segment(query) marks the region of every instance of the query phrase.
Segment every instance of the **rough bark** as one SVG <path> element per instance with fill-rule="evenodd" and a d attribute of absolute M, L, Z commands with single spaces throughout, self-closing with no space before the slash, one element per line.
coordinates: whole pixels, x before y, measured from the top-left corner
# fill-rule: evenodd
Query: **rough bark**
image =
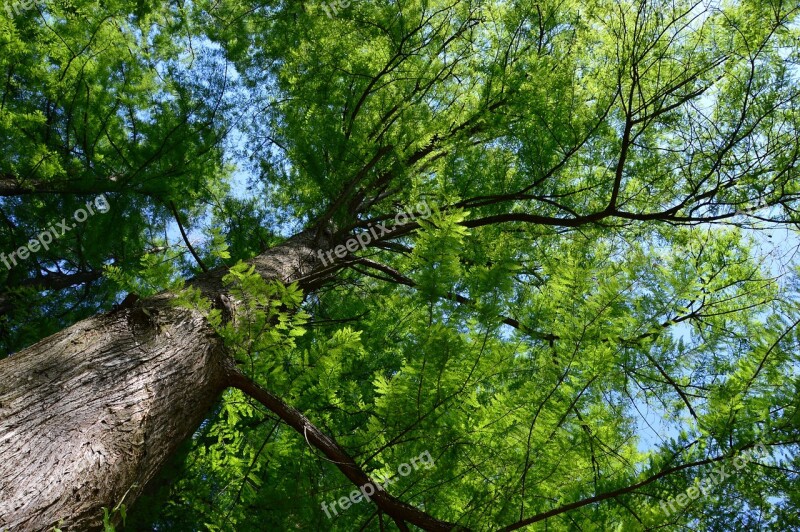
<path fill-rule="evenodd" d="M 218 338 L 200 313 L 171 306 L 172 294 L 161 294 L 115 312 L 85 320 L 0 362 L 0 530 L 7 528 L 14 531 L 42 530 L 58 525 L 65 530 L 92 530 L 101 527 L 103 507 L 112 508 L 124 498 L 127 505 L 132 503 L 183 440 L 195 430 L 226 385 L 228 359 Z M 306 291 L 317 286 L 314 270 L 318 241 L 313 232 L 303 233 L 250 261 L 265 278 L 299 282 Z M 209 298 L 222 294 L 223 271 L 214 271 L 191 282 Z"/>
<path fill-rule="evenodd" d="M 132 501 L 178 445 L 199 425 L 225 384 L 223 349 L 199 313 L 170 307 L 164 299 L 141 308 L 134 308 L 86 320 L 0 362 L 0 525 L 14 530 L 42 530 L 61 523 L 60 528 L 82 530 L 98 528 L 102 523 L 102 506 L 113 508 L 127 493 L 126 500 Z"/>
<path fill-rule="evenodd" d="M 333 438 L 321 432 L 304 415 L 239 372 L 216 334 L 200 313 L 173 305 L 174 294 L 165 293 L 144 300 L 131 297 L 116 311 L 81 322 L 0 362 L 0 531 L 39 531 L 57 526 L 63 530 L 94 530 L 102 528 L 103 508 L 114 508 L 121 502 L 132 504 L 185 438 L 194 432 L 224 388 L 235 385 L 267 406 L 311 444 L 327 455 L 356 487 L 374 482 Z M 316 252 L 331 246 L 331 233 L 308 231 L 249 261 L 264 278 L 298 283 L 306 292 L 319 286 L 337 267 L 321 268 Z M 375 493 L 372 501 L 405 531 L 407 521 L 428 530 L 454 530 L 456 525 L 438 520 L 384 492 Z M 222 281 L 224 270 L 214 270 L 190 282 L 211 300 L 227 299 Z"/>

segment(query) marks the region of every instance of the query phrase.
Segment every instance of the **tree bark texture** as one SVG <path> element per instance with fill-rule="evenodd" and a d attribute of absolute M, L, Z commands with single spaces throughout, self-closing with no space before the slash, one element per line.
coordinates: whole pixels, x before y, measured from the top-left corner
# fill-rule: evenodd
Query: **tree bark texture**
<path fill-rule="evenodd" d="M 196 429 L 225 385 L 224 351 L 200 313 L 169 307 L 164 300 L 162 305 L 129 309 L 83 321 L 0 363 L 0 526 L 13 530 L 42 530 L 61 523 L 60 528 L 95 529 L 102 525 L 102 507 L 113 508 L 125 496 L 129 504 L 180 443 Z"/>
<path fill-rule="evenodd" d="M 129 506 L 187 436 L 194 432 L 227 384 L 230 361 L 221 342 L 200 313 L 171 305 L 172 294 L 164 293 L 108 314 L 87 319 L 0 362 L 0 531 L 38 531 L 57 526 L 64 530 L 94 530 L 102 527 L 103 507 L 114 508 L 122 499 Z M 316 286 L 313 273 L 318 239 L 307 231 L 250 261 L 265 278 L 299 282 L 306 291 Z M 221 294 L 223 270 L 217 270 L 191 281 L 208 298 Z"/>

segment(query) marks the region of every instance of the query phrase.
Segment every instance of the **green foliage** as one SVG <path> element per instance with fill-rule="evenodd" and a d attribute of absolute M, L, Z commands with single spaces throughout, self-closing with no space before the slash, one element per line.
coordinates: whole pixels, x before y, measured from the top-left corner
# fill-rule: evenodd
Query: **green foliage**
<path fill-rule="evenodd" d="M 127 508 L 124 502 L 125 499 L 132 488 L 130 488 L 123 496 L 119 502 L 110 510 L 106 507 L 102 507 L 103 513 L 103 522 L 104 532 L 116 532 L 116 527 L 114 523 L 118 516 L 124 528 L 126 526 L 127 518 Z M 136 487 L 135 483 L 132 487 Z"/>
<path fill-rule="evenodd" d="M 280 426 L 250 399 L 237 390 L 228 390 L 223 396 L 216 411 L 216 418 L 193 437 L 182 457 L 183 465 L 178 465 L 182 481 L 154 497 L 144 499 L 161 508 L 158 519 L 171 526 L 197 526 L 189 523 L 201 523 L 206 530 L 228 530 L 230 526 L 254 521 L 245 503 L 263 495 L 265 489 L 264 476 L 278 470 L 277 462 L 292 456 L 286 442 L 293 441 L 293 433 Z M 293 385 L 287 382 L 285 370 L 303 363 L 298 356 L 296 342 L 305 332 L 303 326 L 309 316 L 299 308 L 304 296 L 295 284 L 286 286 L 278 282 L 267 282 L 255 272 L 253 267 L 241 262 L 231 268 L 223 280 L 235 302 L 235 315 L 225 322 L 221 312 L 195 290 L 185 289 L 174 303 L 202 311 L 229 348 L 231 353 L 246 371 L 270 389 L 285 389 Z M 132 517 L 137 527 L 147 521 L 152 507 Z M 203 492 L 202 501 L 194 496 Z"/>
<path fill-rule="evenodd" d="M 118 299 L 120 285 L 103 278 L 104 268 L 110 267 L 117 277 L 140 275 L 140 261 L 154 258 L 153 249 L 174 246 L 162 237 L 172 220 L 166 205 L 172 200 L 183 213 L 202 218 L 202 204 L 224 189 L 221 180 L 226 176 L 220 146 L 224 122 L 219 114 L 227 105 L 219 99 L 222 72 L 213 53 L 186 54 L 186 45 L 192 39 L 185 9 L 156 2 L 74 0 L 38 3 L 15 14 L 13 1 L 0 10 L 0 70 L 5 81 L 0 89 L 0 137 L 5 155 L 0 160 L 0 181 L 16 191 L 1 198 L 0 250 L 8 255 L 47 228 L 66 218 L 100 193 L 107 194 L 110 212 L 92 217 L 15 267 L 0 270 L 0 345 L 7 354 L 111 305 Z M 166 272 L 161 268 L 152 279 L 138 283 L 152 287 L 160 285 Z M 180 268 L 180 259 L 170 250 L 165 258 Z M 144 266 L 149 273 L 156 266 L 151 262 Z"/>
<path fill-rule="evenodd" d="M 226 310 L 194 290 L 182 290 L 174 302 L 203 312 L 242 372 L 307 416 L 374 478 L 429 450 L 437 466 L 396 480 L 389 493 L 437 518 L 479 531 L 528 524 L 530 530 L 789 530 L 800 527 L 800 402 L 797 225 L 800 208 L 800 57 L 797 2 L 743 0 L 730 2 L 566 0 L 356 0 L 329 18 L 321 3 L 214 0 L 181 3 L 69 1 L 44 5 L 10 19 L 0 10 L 3 79 L 0 132 L 7 154 L 0 162 L 0 185 L 25 189 L 0 199 L 0 251 L 14 249 L 100 191 L 108 192 L 111 212 L 93 218 L 23 266 L 2 272 L 0 332 L 9 352 L 117 301 L 123 291 L 145 296 L 177 287 L 200 270 L 174 222 L 173 203 L 193 247 L 208 268 L 225 267 Z M 371 503 L 361 503 L 328 519 L 319 505 L 349 494 L 354 485 L 309 442 L 240 390 L 227 390 L 181 452 L 126 517 L 132 530 L 384 530 L 396 526 Z M 318 286 L 301 273 L 313 290 L 262 279 L 246 261 L 304 228 L 342 241 L 423 201 L 439 205 L 428 219 L 374 243 Z M 768 446 L 769 454 L 670 514 L 661 504 L 685 492 L 758 441 Z M 104 275 L 61 289 L 44 287 L 42 278 L 90 272 Z"/>
<path fill-rule="evenodd" d="M 418 268 L 415 280 L 423 292 L 433 299 L 440 298 L 455 288 L 456 283 L 464 276 L 460 258 L 460 253 L 466 237 L 470 232 L 459 224 L 467 218 L 468 212 L 456 212 L 448 214 L 444 214 L 436 210 L 428 220 L 419 220 L 422 228 L 418 235 L 414 249 L 414 259 L 412 263 Z"/>
<path fill-rule="evenodd" d="M 242 127 L 251 138 L 267 139 L 247 155 L 272 207 L 265 209 L 275 231 L 295 220 L 317 221 L 328 208 L 335 227 L 366 227 L 367 221 L 386 220 L 416 201 L 435 198 L 440 209 L 416 231 L 370 249 L 367 257 L 387 267 L 378 272 L 359 267 L 340 273 L 332 286 L 301 299 L 291 288 L 265 287 L 241 265 L 232 274 L 241 321 L 225 323 L 213 309 L 209 316 L 250 376 L 297 408 L 345 447 L 368 474 L 377 475 L 429 449 L 438 467 L 398 481 L 389 491 L 433 516 L 479 530 L 495 529 L 581 500 L 591 501 L 530 526 L 542 530 L 738 529 L 791 527 L 797 513 L 796 476 L 782 472 L 798 465 L 797 287 L 795 273 L 774 252 L 796 247 L 796 233 L 767 253 L 761 225 L 741 212 L 786 223 L 797 219 L 797 12 L 778 2 L 733 2 L 709 8 L 686 2 L 426 2 L 355 2 L 328 18 L 321 4 L 199 2 L 193 19 L 223 48 L 258 106 L 257 118 Z M 186 460 L 156 524 L 215 530 L 312 528 L 325 530 L 380 529 L 374 506 L 360 503 L 328 521 L 319 506 L 352 490 L 336 467 L 240 393 L 228 391 Z M 673 466 L 736 453 L 738 448 L 765 439 L 781 450 L 670 516 L 659 506 L 708 475 L 715 465 L 704 463 L 660 474 Z M 387 283 L 387 272 L 399 272 L 404 284 Z M 257 252 L 252 240 L 236 245 Z"/>
<path fill-rule="evenodd" d="M 177 280 L 174 263 L 164 258 L 161 254 L 147 253 L 140 260 L 140 268 L 136 271 L 127 272 L 120 267 L 113 265 L 105 265 L 104 274 L 107 279 L 114 284 L 119 291 L 136 294 L 142 297 L 147 297 L 169 288 L 179 288 L 181 282 Z"/>

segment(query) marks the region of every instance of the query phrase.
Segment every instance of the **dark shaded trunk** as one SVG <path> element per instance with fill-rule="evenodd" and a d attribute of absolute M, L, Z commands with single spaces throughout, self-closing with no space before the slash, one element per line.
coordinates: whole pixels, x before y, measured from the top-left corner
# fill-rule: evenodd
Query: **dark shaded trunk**
<path fill-rule="evenodd" d="M 200 313 L 171 305 L 172 294 L 162 294 L 108 314 L 87 319 L 0 362 L 0 531 L 6 527 L 13 531 L 42 530 L 58 525 L 65 530 L 92 530 L 102 526 L 103 507 L 112 508 L 122 500 L 129 506 L 187 436 L 192 435 L 228 382 L 230 362 L 221 343 Z M 316 240 L 311 233 L 303 233 L 250 261 L 265 278 L 299 282 L 306 291 L 316 285 L 311 272 L 315 263 Z M 214 271 L 191 282 L 211 299 L 222 292 L 222 271 Z"/>
<path fill-rule="evenodd" d="M 84 530 L 102 526 L 102 506 L 113 508 L 124 496 L 129 504 L 179 444 L 197 427 L 225 385 L 225 352 L 199 313 L 170 307 L 164 299 L 157 305 L 148 303 L 149 316 L 139 307 L 85 320 L 0 363 L 0 525 L 15 530 L 41 530 L 61 523 L 64 528 Z"/>

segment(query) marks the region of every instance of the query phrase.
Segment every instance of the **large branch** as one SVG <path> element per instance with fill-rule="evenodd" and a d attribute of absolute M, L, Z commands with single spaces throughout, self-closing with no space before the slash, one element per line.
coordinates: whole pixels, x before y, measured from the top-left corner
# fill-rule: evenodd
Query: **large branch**
<path fill-rule="evenodd" d="M 46 181 L 35 179 L 20 180 L 8 175 L 0 175 L 0 197 L 7 197 L 42 194 L 96 194 L 119 191 L 120 187 L 112 180 L 103 181 L 82 182 L 72 181 Z"/>
<path fill-rule="evenodd" d="M 44 290 L 59 290 L 77 285 L 95 281 L 102 277 L 102 272 L 98 270 L 86 270 L 70 274 L 66 274 L 58 272 L 50 272 L 46 275 L 24 279 L 8 288 L 35 287 Z"/>
<path fill-rule="evenodd" d="M 60 195 L 73 194 L 100 194 L 117 192 L 122 193 L 131 193 L 158 198 L 163 193 L 157 180 L 144 181 L 136 183 L 132 183 L 121 177 L 112 176 L 105 178 L 89 178 L 78 180 L 63 179 L 48 181 L 37 179 L 20 179 L 8 174 L 0 174 L 0 197 L 9 197 L 54 194 Z"/>
<path fill-rule="evenodd" d="M 5 288 L 0 294 L 0 315 L 5 314 L 11 310 L 15 296 L 15 293 L 11 290 L 19 288 L 35 288 L 48 291 L 61 290 L 83 284 L 94 282 L 102 277 L 102 272 L 95 270 L 89 270 L 87 271 L 80 271 L 73 274 L 65 274 L 57 272 L 50 272 L 45 276 L 28 278 Z"/>
<path fill-rule="evenodd" d="M 229 376 L 229 384 L 255 399 L 275 414 L 305 438 L 308 443 L 321 451 L 355 486 L 360 487 L 370 484 L 374 487 L 379 485 L 365 473 L 336 441 L 317 428 L 307 417 L 272 393 L 262 388 L 258 384 L 235 368 L 231 368 Z M 380 509 L 397 521 L 410 523 L 428 531 L 448 531 L 456 529 L 457 525 L 437 519 L 377 488 L 371 498 Z M 459 530 L 467 530 L 462 527 L 458 527 Z"/>

